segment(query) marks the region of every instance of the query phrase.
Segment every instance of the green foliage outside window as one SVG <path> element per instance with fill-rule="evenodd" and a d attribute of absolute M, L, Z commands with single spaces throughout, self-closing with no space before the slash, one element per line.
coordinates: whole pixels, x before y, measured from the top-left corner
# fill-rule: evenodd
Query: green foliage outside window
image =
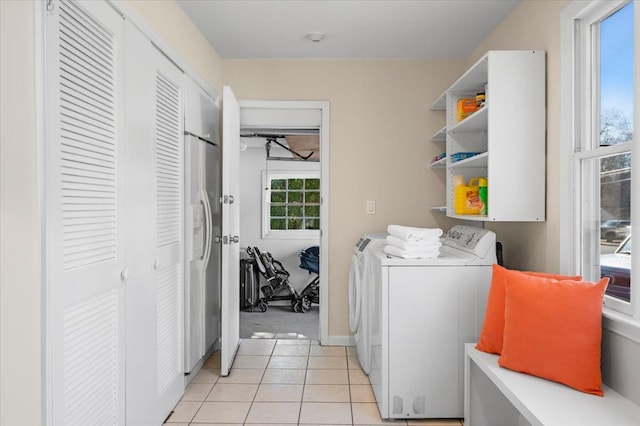
<path fill-rule="evenodd" d="M 274 179 L 270 180 L 270 209 L 269 207 L 270 218 L 269 222 L 271 230 L 320 230 L 320 179 L 316 178 L 304 179 L 306 178 L 292 178 L 290 179 Z"/>

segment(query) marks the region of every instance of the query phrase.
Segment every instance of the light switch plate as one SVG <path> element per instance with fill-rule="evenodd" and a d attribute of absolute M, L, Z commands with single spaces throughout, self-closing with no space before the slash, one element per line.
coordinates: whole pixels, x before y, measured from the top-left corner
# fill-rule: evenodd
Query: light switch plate
<path fill-rule="evenodd" d="M 367 214 L 371 215 L 375 214 L 376 210 L 376 202 L 374 201 L 367 201 L 366 204 L 366 210 Z"/>

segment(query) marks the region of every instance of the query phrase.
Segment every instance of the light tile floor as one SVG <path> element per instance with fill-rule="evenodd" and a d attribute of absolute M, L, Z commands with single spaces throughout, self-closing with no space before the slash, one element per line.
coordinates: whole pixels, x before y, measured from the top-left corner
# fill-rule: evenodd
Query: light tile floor
<path fill-rule="evenodd" d="M 167 426 L 216 426 L 244 424 L 254 426 L 267 425 L 372 425 L 383 424 L 406 425 L 461 426 L 463 421 L 456 419 L 432 420 L 405 420 L 386 421 L 381 419 L 367 375 L 361 370 L 353 347 L 333 347 L 320 346 L 317 341 L 298 339 L 242 339 L 238 352 L 229 376 L 220 378 L 220 353 L 216 352 L 205 362 L 203 367 L 192 381 L 166 423 Z"/>

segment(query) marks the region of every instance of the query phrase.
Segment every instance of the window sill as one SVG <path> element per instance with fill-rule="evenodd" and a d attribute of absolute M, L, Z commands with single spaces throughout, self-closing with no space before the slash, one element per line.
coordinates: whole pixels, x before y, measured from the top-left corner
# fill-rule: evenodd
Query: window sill
<path fill-rule="evenodd" d="M 308 231 L 306 232 L 272 232 L 267 234 L 263 234 L 262 238 L 266 240 L 319 240 L 320 236 L 320 231 Z"/>
<path fill-rule="evenodd" d="M 613 310 L 603 306 L 603 328 L 607 330 L 620 335 L 636 343 L 640 343 L 640 321 L 632 319 L 630 316 Z"/>

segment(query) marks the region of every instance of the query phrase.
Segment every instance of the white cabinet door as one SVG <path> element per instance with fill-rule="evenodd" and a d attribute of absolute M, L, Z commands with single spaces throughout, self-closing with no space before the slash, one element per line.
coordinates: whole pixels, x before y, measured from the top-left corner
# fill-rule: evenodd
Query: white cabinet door
<path fill-rule="evenodd" d="M 123 112 L 122 67 L 124 20 L 105 2 L 61 1 L 53 3 L 53 10 L 46 15 L 46 134 L 45 149 L 46 242 L 47 348 L 47 414 L 51 425 L 124 424 L 125 343 L 124 322 L 125 283 L 127 276 L 124 261 L 124 175 L 123 164 L 124 144 L 122 128 Z"/>
<path fill-rule="evenodd" d="M 126 25 L 126 76 L 127 142 L 126 146 L 127 172 L 127 264 L 130 276 L 126 291 L 126 354 L 127 424 L 144 425 L 156 425 L 162 423 L 184 391 L 183 360 L 183 193 L 183 73 L 170 62 L 131 24 Z"/>
<path fill-rule="evenodd" d="M 239 155 L 240 111 L 238 102 L 229 86 L 223 86 L 223 118 L 222 175 L 222 254 L 221 331 L 221 375 L 225 376 L 229 374 L 239 342 L 239 201 Z"/>

